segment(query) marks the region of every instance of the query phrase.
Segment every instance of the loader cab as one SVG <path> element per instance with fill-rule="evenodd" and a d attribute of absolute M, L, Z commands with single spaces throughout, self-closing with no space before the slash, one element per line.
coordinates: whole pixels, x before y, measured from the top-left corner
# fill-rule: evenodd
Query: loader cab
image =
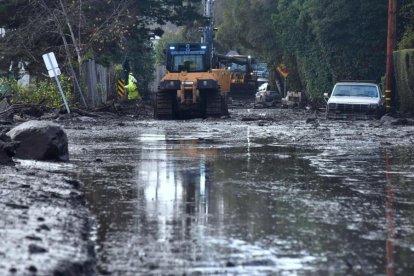
<path fill-rule="evenodd" d="M 168 44 L 166 50 L 167 60 L 167 64 L 166 69 L 170 72 L 174 73 L 183 72 L 204 72 L 208 71 L 211 67 L 211 63 L 210 52 L 209 48 L 207 44 L 197 43 L 175 43 L 173 44 Z"/>
<path fill-rule="evenodd" d="M 254 76 L 253 71 L 252 64 L 253 60 L 252 60 L 251 56 L 243 55 L 217 55 L 216 60 L 218 64 L 219 68 L 226 68 L 231 72 L 234 77 L 241 78 L 244 80 L 249 80 Z"/>

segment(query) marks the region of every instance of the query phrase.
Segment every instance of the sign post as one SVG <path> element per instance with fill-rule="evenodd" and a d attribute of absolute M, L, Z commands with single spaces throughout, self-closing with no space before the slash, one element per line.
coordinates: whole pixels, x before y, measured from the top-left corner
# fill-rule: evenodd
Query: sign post
<path fill-rule="evenodd" d="M 61 73 L 57 63 L 56 58 L 53 52 L 48 53 L 42 56 L 49 74 L 49 77 L 54 77 L 57 83 L 60 92 L 62 97 L 68 114 L 70 114 L 71 113 L 65 96 L 59 80 L 58 77 Z"/>
<path fill-rule="evenodd" d="M 282 63 L 276 68 L 279 73 L 284 79 L 284 90 L 283 92 L 285 98 L 287 95 L 287 78 L 289 74 L 289 72 L 285 64 Z"/>

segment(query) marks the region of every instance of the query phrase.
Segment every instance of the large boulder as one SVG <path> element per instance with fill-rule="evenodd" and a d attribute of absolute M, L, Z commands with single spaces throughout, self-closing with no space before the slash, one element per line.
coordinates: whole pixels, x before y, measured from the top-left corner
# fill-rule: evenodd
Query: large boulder
<path fill-rule="evenodd" d="M 49 121 L 30 121 L 23 123 L 9 131 L 7 134 L 13 141 L 21 143 L 16 150 L 15 158 L 48 161 L 69 161 L 68 144 L 68 140 L 66 134 L 61 126 Z"/>

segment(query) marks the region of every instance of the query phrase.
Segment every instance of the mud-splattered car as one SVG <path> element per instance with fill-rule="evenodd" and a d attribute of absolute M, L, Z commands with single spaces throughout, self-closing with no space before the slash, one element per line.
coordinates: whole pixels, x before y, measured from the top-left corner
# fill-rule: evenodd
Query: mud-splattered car
<path fill-rule="evenodd" d="M 377 84 L 369 82 L 359 82 L 354 81 L 350 82 L 342 82 L 336 83 L 327 103 L 327 119 L 335 119 L 337 118 L 342 119 L 350 118 L 361 119 L 380 118 L 385 112 L 385 100 L 380 88 Z M 325 96 L 327 99 L 328 95 L 326 92 Z"/>
<path fill-rule="evenodd" d="M 256 93 L 255 98 L 255 104 L 258 104 L 266 106 L 273 106 L 277 103 L 281 103 L 281 95 L 278 91 L 272 90 L 270 84 L 266 82 L 259 86 L 259 87 Z"/>

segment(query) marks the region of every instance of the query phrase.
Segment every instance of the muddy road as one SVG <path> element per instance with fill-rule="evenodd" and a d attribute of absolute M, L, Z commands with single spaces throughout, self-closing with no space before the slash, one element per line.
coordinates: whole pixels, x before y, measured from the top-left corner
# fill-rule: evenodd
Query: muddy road
<path fill-rule="evenodd" d="M 231 118 L 181 121 L 130 120 L 126 121 L 113 120 L 64 126 L 69 138 L 69 148 L 72 164 L 67 173 L 85 184 L 87 203 L 96 220 L 96 233 L 98 270 L 101 275 L 327 275 L 410 275 L 414 272 L 414 142 L 414 127 L 382 125 L 379 121 L 325 121 L 323 115 L 299 110 L 240 110 L 231 110 Z"/>

